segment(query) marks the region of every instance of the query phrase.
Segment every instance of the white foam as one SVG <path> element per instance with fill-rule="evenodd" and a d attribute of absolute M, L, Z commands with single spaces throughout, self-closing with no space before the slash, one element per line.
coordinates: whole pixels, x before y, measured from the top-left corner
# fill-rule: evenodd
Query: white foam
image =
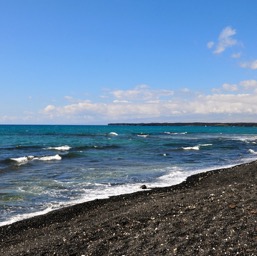
<path fill-rule="evenodd" d="M 206 147 L 214 145 L 212 144 L 201 144 L 191 147 L 181 147 L 185 150 L 200 150 L 200 147 Z"/>
<path fill-rule="evenodd" d="M 148 184 L 146 185 L 151 186 L 160 187 L 169 186 L 181 183 L 182 182 L 186 179 L 188 175 L 191 175 L 187 172 L 183 171 L 180 169 L 176 167 L 174 167 L 166 174 L 158 178 L 156 182 L 152 184 Z"/>
<path fill-rule="evenodd" d="M 197 146 L 189 147 L 181 147 L 185 150 L 200 150 L 200 146 L 198 144 Z"/>
<path fill-rule="evenodd" d="M 46 149 L 54 150 L 63 151 L 67 151 L 71 149 L 71 147 L 67 145 L 63 145 L 65 146 L 50 147 Z"/>
<path fill-rule="evenodd" d="M 257 152 L 252 149 L 247 150 L 252 154 L 257 154 Z"/>
<path fill-rule="evenodd" d="M 112 196 L 115 196 L 123 194 L 128 194 L 141 190 L 140 185 L 138 184 L 129 184 L 118 186 L 112 186 L 109 184 L 94 184 L 98 186 L 95 190 L 89 189 L 84 189 L 84 195 L 79 199 L 72 200 L 68 202 L 53 202 L 46 205 L 46 208 L 40 211 L 31 213 L 21 214 L 16 215 L 10 219 L 6 221 L 2 222 L 0 222 L 0 226 L 12 224 L 12 223 L 33 217 L 43 215 L 54 210 L 73 205 L 98 199 L 106 199 Z"/>
<path fill-rule="evenodd" d="M 144 134 L 138 134 L 137 136 L 139 137 L 146 138 L 150 135 Z"/>
<path fill-rule="evenodd" d="M 62 159 L 60 155 L 56 154 L 57 155 L 49 156 L 36 157 L 32 156 L 25 156 L 17 158 L 9 158 L 13 161 L 17 162 L 19 166 L 20 165 L 25 164 L 29 162 L 30 161 L 38 160 L 43 161 L 62 160 L 60 159 Z"/>
<path fill-rule="evenodd" d="M 198 145 L 201 147 L 204 146 L 202 147 L 212 146 L 214 144 L 202 144 Z"/>
<path fill-rule="evenodd" d="M 96 187 L 93 189 L 82 189 L 82 195 L 79 199 L 74 199 L 68 202 L 53 202 L 49 203 L 45 206 L 46 208 L 37 212 L 23 214 L 17 215 L 8 220 L 0 223 L 0 226 L 7 225 L 11 224 L 18 221 L 32 217 L 42 215 L 54 210 L 62 208 L 67 206 L 71 206 L 76 204 L 94 200 L 97 199 L 103 199 L 118 195 L 134 193 L 134 192 L 141 191 L 140 184 L 136 183 L 137 184 L 125 184 L 117 186 L 112 186 L 109 184 L 91 184 Z M 178 167 L 172 167 L 166 169 L 167 173 L 160 177 L 153 183 L 143 183 L 149 188 L 170 186 L 178 184 L 186 180 L 187 177 L 195 174 L 217 169 L 229 168 L 235 165 L 217 166 L 213 166 L 208 168 L 195 170 L 184 170 Z"/>
<path fill-rule="evenodd" d="M 0 226 L 9 225 L 15 222 L 30 218 L 37 216 L 42 215 L 54 210 L 54 208 L 50 207 L 47 208 L 41 211 L 31 213 L 21 214 L 16 215 L 10 219 L 6 221 L 1 222 L 0 225 Z"/>
<path fill-rule="evenodd" d="M 141 190 L 140 188 L 140 184 L 126 184 L 118 186 L 112 186 L 109 184 L 105 185 L 101 184 L 97 189 L 91 190 L 85 189 L 85 191 L 83 199 L 78 201 L 84 202 L 89 201 L 91 201 L 97 199 L 103 199 L 108 198 L 112 196 L 115 196 L 124 194 L 128 194 Z"/>
<path fill-rule="evenodd" d="M 223 169 L 230 168 L 238 164 L 230 164 L 232 165 L 217 166 L 213 166 L 206 168 L 191 170 L 185 170 L 181 168 L 177 167 L 174 167 L 167 169 L 167 173 L 157 179 L 156 182 L 147 184 L 147 183 L 145 184 L 149 187 L 161 187 L 170 186 L 174 185 L 179 184 L 184 181 L 189 177 L 195 174 L 202 173 L 218 169 Z M 246 163 L 250 161 L 246 160 L 243 162 Z"/>
<path fill-rule="evenodd" d="M 48 161 L 57 160 L 61 160 L 62 159 L 60 155 L 57 154 L 53 156 L 46 156 L 40 157 L 36 157 L 32 160 Z"/>
<path fill-rule="evenodd" d="M 33 156 L 25 156 L 21 157 L 15 158 L 10 158 L 11 160 L 17 162 L 20 166 L 22 164 L 26 164 L 28 161 L 33 159 L 35 157 Z"/>
<path fill-rule="evenodd" d="M 21 164 L 24 163 L 28 162 L 28 158 L 26 157 L 20 157 L 18 158 L 11 158 L 11 160 L 15 161 Z"/>
<path fill-rule="evenodd" d="M 257 136 L 252 136 L 246 135 L 248 136 L 243 136 L 237 137 L 239 136 L 234 137 L 233 140 L 238 140 L 246 143 L 249 144 L 249 143 L 256 144 L 257 138 Z"/>
<path fill-rule="evenodd" d="M 171 135 L 184 135 L 188 133 L 186 132 L 164 132 L 164 134 Z"/>
<path fill-rule="evenodd" d="M 114 132 L 111 132 L 110 131 L 109 136 L 118 136 L 118 133 Z"/>

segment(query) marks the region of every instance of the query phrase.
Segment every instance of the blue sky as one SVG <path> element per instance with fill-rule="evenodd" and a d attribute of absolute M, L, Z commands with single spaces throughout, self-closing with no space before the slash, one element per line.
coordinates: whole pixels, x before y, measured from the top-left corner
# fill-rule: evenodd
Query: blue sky
<path fill-rule="evenodd" d="M 105 124 L 111 122 L 184 122 L 192 121 L 223 122 L 257 122 L 257 110 L 257 1 L 251 0 L 222 1 L 198 0 L 104 0 L 0 0 L 0 124 Z"/>

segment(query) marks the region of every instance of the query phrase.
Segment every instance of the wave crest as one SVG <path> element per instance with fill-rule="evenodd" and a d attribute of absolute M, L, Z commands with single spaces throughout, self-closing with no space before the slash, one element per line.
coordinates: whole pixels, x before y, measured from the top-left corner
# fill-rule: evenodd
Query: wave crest
<path fill-rule="evenodd" d="M 50 147 L 49 147 L 46 149 L 61 151 L 67 151 L 71 149 L 71 147 L 67 145 L 63 145 L 65 146 Z"/>
<path fill-rule="evenodd" d="M 198 146 L 188 147 L 183 147 L 184 150 L 200 150 L 200 146 L 196 145 Z"/>
<path fill-rule="evenodd" d="M 249 152 L 252 154 L 257 154 L 257 152 L 252 149 L 249 149 Z"/>
<path fill-rule="evenodd" d="M 10 158 L 10 160 L 14 161 L 20 165 L 28 163 L 30 161 L 38 160 L 43 161 L 62 160 L 61 159 L 63 158 L 58 154 L 51 156 L 43 156 L 39 157 L 31 156 L 26 156 L 15 158 Z"/>

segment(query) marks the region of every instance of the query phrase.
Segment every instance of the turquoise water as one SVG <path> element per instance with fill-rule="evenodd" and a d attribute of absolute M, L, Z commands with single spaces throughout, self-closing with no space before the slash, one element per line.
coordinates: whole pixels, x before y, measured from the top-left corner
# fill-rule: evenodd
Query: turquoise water
<path fill-rule="evenodd" d="M 152 187 L 173 185 L 182 181 L 191 174 L 217 168 L 224 167 L 255 160 L 257 156 L 257 127 L 233 127 L 159 126 L 46 126 L 14 125 L 1 125 L 0 130 L 0 226 L 9 223 L 32 216 L 44 213 L 58 208 L 77 203 L 118 194 L 129 193 L 139 190 L 142 184 Z"/>

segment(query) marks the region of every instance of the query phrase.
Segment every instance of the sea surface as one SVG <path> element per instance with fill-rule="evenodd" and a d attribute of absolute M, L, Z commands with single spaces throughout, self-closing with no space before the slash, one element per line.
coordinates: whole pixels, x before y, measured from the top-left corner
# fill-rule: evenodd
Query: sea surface
<path fill-rule="evenodd" d="M 199 126 L 109 126 L 21 125 L 0 125 L 0 225 L 9 224 L 22 219 L 46 213 L 53 210 L 78 203 L 120 194 L 130 193 L 140 190 L 140 186 L 144 184 L 148 187 L 160 187 L 178 184 L 193 174 L 213 169 L 227 167 L 256 160 L 257 156 L 257 127 L 221 127 Z"/>

